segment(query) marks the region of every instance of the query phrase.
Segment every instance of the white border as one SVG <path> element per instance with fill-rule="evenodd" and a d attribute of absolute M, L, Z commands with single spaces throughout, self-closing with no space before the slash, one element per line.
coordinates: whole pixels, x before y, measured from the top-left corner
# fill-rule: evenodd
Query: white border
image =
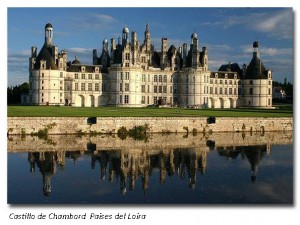
<path fill-rule="evenodd" d="M 32 206 L 34 207 L 26 206 L 11 206 L 6 204 L 7 188 L 6 172 L 7 167 L 6 136 L 6 102 L 7 68 L 7 8 L 10 7 L 294 7 L 295 17 L 295 77 L 294 79 L 295 91 L 297 86 L 297 81 L 298 47 L 296 41 L 298 37 L 298 32 L 299 18 L 298 14 L 299 6 L 296 0 L 285 0 L 269 1 L 255 0 L 249 1 L 233 0 L 219 1 L 211 0 L 204 3 L 197 3 L 194 1 L 189 1 L 175 0 L 162 2 L 157 0 L 148 1 L 145 3 L 142 1 L 124 1 L 116 0 L 112 1 L 94 0 L 86 0 L 82 1 L 74 0 L 59 1 L 59 0 L 46 1 L 34 0 L 2 0 L 0 12 L 1 18 L 0 22 L 1 32 L 1 67 L 0 80 L 2 95 L 1 101 L 0 114 L 3 118 L 1 125 L 1 166 L 0 175 L 2 180 L 0 200 L 1 204 L 0 216 L 2 224 L 41 224 L 61 224 L 65 222 L 75 224 L 89 223 L 94 224 L 125 224 L 129 223 L 142 224 L 186 224 L 191 223 L 215 225 L 222 224 L 238 225 L 269 224 L 275 225 L 292 224 L 299 220 L 298 194 L 299 180 L 296 175 L 298 172 L 299 155 L 296 142 L 297 138 L 295 136 L 295 168 L 294 181 L 295 205 L 292 207 L 273 207 L 269 206 L 259 207 L 221 206 L 180 206 L 176 207 L 164 206 L 137 207 L 87 206 Z M 51 221 L 9 220 L 8 215 L 12 212 L 16 212 L 20 213 L 31 212 L 36 214 L 42 212 L 47 213 L 54 212 L 61 213 L 76 212 L 80 213 L 87 212 L 100 212 L 105 213 L 128 212 L 133 212 L 146 213 L 148 218 L 144 221 L 137 222 L 127 221 L 89 221 Z M 296 109 L 298 97 L 298 93 L 295 92 L 295 109 L 294 116 L 298 110 Z M 297 119 L 295 115 L 294 120 L 296 129 Z"/>

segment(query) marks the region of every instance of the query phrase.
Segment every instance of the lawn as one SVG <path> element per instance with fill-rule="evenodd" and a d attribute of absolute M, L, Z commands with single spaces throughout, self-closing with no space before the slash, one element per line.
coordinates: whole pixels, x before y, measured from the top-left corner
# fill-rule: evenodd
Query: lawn
<path fill-rule="evenodd" d="M 228 109 L 198 109 L 176 108 L 132 108 L 110 107 L 97 107 L 91 108 L 69 107 L 45 106 L 7 106 L 7 113 L 8 117 L 208 117 L 212 116 L 217 117 L 293 117 L 293 111 L 292 107 L 283 107 L 276 109 Z"/>

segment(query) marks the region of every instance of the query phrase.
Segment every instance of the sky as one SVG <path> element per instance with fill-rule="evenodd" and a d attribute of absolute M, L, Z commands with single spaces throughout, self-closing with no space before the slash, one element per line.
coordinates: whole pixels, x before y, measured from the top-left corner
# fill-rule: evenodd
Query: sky
<path fill-rule="evenodd" d="M 292 7 L 278 7 L 274 8 L 266 7 L 211 8 L 191 7 L 184 8 L 158 7 L 151 8 L 145 7 L 132 8 L 92 7 L 62 8 L 45 7 L 41 8 L 37 7 L 24 8 L 20 7 L 7 7 L 7 14 L 7 85 L 12 86 L 28 82 L 28 68 L 31 46 L 36 46 L 39 52 L 44 42 L 44 28 L 47 23 L 52 23 L 54 31 L 53 44 L 58 46 L 59 50 L 67 49 L 68 61 L 73 61 L 76 55 L 83 64 L 92 64 L 92 50 L 97 49 L 99 54 L 102 48 L 102 42 L 104 38 L 109 39 L 113 37 L 117 40 L 122 34 L 123 27 L 127 26 L 130 31 L 136 31 L 138 39 L 142 43 L 144 39 L 145 25 L 149 24 L 152 42 L 156 50 L 160 51 L 161 38 L 168 38 L 168 45 L 178 47 L 185 43 L 189 46 L 191 34 L 196 31 L 199 41 L 199 50 L 206 46 L 208 51 L 209 63 L 209 70 L 217 71 L 220 66 L 229 62 L 233 63 L 237 62 L 241 68 L 244 63 L 249 64 L 252 57 L 252 43 L 257 40 L 260 44 L 261 58 L 266 68 L 273 70 L 273 80 L 283 82 L 285 78 L 290 82 L 294 83 L 294 12 Z"/>

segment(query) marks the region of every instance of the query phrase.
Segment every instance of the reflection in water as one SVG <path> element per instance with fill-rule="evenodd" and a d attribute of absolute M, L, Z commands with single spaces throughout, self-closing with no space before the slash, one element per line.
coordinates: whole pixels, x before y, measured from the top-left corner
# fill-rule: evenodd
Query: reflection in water
<path fill-rule="evenodd" d="M 170 177 L 176 175 L 183 179 L 187 176 L 189 183 L 189 187 L 193 189 L 196 187 L 196 173 L 205 174 L 207 163 L 207 151 L 198 149 L 188 148 L 190 149 L 172 149 L 167 152 L 162 151 L 153 153 L 145 151 L 115 150 L 103 150 L 95 152 L 84 152 L 84 155 L 90 156 L 91 164 L 91 169 L 95 169 L 97 164 L 99 164 L 100 172 L 100 178 L 109 182 L 118 181 L 120 186 L 120 191 L 125 195 L 129 187 L 130 192 L 135 190 L 136 182 L 140 176 L 142 183 L 142 187 L 145 193 L 149 186 L 149 178 L 155 169 L 159 169 L 159 183 L 165 183 L 167 175 Z M 65 158 L 71 158 L 75 163 L 78 158 L 83 157 L 81 152 L 75 151 L 71 152 L 32 152 L 28 153 L 28 159 L 30 166 L 30 171 L 35 172 L 36 165 L 43 177 L 43 192 L 46 197 L 51 193 L 51 178 L 56 172 L 57 166 L 61 171 L 65 166 Z M 256 178 L 259 163 L 267 151 L 271 147 L 264 145 L 262 146 L 253 146 L 230 148 L 218 148 L 217 151 L 220 156 L 232 159 L 236 159 L 240 154 L 242 159 L 247 159 L 250 164 L 251 170 L 251 180 L 254 182 Z"/>
<path fill-rule="evenodd" d="M 261 160 L 265 157 L 271 155 L 271 145 L 273 142 L 287 144 L 292 144 L 292 134 L 279 134 L 273 133 L 264 135 L 246 137 L 241 134 L 227 134 L 212 136 L 202 136 L 200 135 L 187 138 L 181 138 L 175 135 L 159 136 L 152 136 L 148 142 L 138 141 L 134 141 L 130 139 L 123 140 L 110 136 L 102 137 L 51 136 L 51 141 L 47 140 L 42 140 L 32 137 L 26 137 L 26 139 L 15 136 L 8 141 L 8 152 L 28 152 L 28 160 L 31 174 L 38 170 L 42 174 L 41 187 L 44 196 L 50 196 L 51 191 L 54 192 L 61 187 L 56 186 L 51 188 L 51 181 L 56 175 L 58 169 L 62 174 L 70 166 L 66 162 L 72 160 L 74 165 L 82 159 L 88 159 L 90 162 L 90 169 L 94 170 L 99 167 L 99 178 L 104 182 L 118 184 L 121 195 L 128 195 L 128 192 L 135 192 L 142 189 L 145 195 L 151 185 L 156 185 L 151 178 L 154 173 L 158 175 L 158 179 L 157 183 L 162 184 L 166 183 L 167 178 L 172 179 L 177 178 L 191 190 L 197 189 L 197 178 L 205 176 L 208 168 L 214 165 L 214 161 L 209 160 L 210 156 L 232 160 L 247 162 L 249 173 L 249 181 L 255 182 L 257 177 L 259 177 L 258 170 Z M 219 173 L 223 172 L 221 168 Z"/>

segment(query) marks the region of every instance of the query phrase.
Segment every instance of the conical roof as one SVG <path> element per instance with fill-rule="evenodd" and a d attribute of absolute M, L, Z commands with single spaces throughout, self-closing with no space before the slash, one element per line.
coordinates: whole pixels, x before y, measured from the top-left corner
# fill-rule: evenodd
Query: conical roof
<path fill-rule="evenodd" d="M 266 79 L 268 78 L 267 73 L 267 71 L 260 58 L 258 57 L 256 51 L 253 55 L 253 57 L 248 67 L 247 67 L 245 79 Z"/>
<path fill-rule="evenodd" d="M 56 70 L 58 69 L 52 56 L 52 48 L 50 47 L 46 47 L 46 44 L 44 44 L 44 45 L 40 51 L 36 59 L 36 62 L 34 66 L 34 69 L 40 69 L 40 62 L 41 60 L 45 60 L 46 62 L 46 69 L 50 69 L 51 68 L 52 70 Z"/>

